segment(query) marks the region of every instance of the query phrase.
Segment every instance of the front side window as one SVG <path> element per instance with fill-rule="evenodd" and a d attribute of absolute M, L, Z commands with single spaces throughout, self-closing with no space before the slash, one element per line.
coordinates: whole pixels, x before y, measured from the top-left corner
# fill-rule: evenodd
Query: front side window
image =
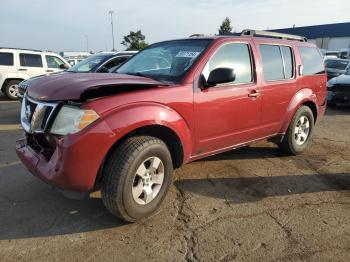
<path fill-rule="evenodd" d="M 7 52 L 0 52 L 0 66 L 13 66 L 14 64 L 14 58 L 13 53 Z"/>
<path fill-rule="evenodd" d="M 302 74 L 306 76 L 309 75 L 323 74 L 325 72 L 323 59 L 317 49 L 312 47 L 300 47 L 299 50 L 303 67 L 303 72 Z"/>
<path fill-rule="evenodd" d="M 62 60 L 55 56 L 51 56 L 47 55 L 45 56 L 48 68 L 53 68 L 60 69 L 62 64 L 63 65 L 65 64 Z"/>
<path fill-rule="evenodd" d="M 160 81 L 179 82 L 211 42 L 213 40 L 207 39 L 190 39 L 188 40 L 179 40 L 164 42 L 152 45 L 135 55 L 120 67 L 116 72 L 117 73 L 143 76 L 153 78 Z"/>
<path fill-rule="evenodd" d="M 237 84 L 251 83 L 253 79 L 252 76 L 252 70 L 250 52 L 248 44 L 238 43 L 229 43 L 231 44 L 226 44 L 219 48 L 218 50 L 208 62 L 204 68 L 202 74 L 207 81 L 209 76 L 209 75 L 214 69 L 221 68 L 229 68 L 234 70 L 236 77 L 232 83 Z"/>
<path fill-rule="evenodd" d="M 112 69 L 117 67 L 121 65 L 123 63 L 128 60 L 129 57 L 125 56 L 120 56 L 122 57 L 116 57 L 112 59 L 103 66 L 108 69 Z"/>
<path fill-rule="evenodd" d="M 19 55 L 20 59 L 20 65 L 26 67 L 43 67 L 43 65 L 41 55 L 33 54 L 20 53 Z"/>

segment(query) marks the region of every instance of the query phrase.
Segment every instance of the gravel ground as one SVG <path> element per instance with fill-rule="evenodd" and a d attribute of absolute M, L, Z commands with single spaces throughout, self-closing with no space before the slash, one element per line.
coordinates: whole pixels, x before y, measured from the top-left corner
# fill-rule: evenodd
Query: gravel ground
<path fill-rule="evenodd" d="M 30 175 L 16 157 L 13 144 L 22 132 L 18 123 L 19 115 L 19 103 L 2 99 L 0 104 L 0 261 L 138 261 L 142 260 L 171 261 L 350 261 L 350 108 L 345 107 L 328 109 L 324 120 L 318 125 L 312 146 L 304 155 L 290 157 L 281 154 L 273 143 L 263 142 L 186 165 L 175 172 L 173 185 L 160 211 L 148 220 L 133 224 L 126 224 L 111 216 L 103 207 L 99 192 L 92 194 L 89 200 L 77 201 L 64 198 L 59 192 Z"/>

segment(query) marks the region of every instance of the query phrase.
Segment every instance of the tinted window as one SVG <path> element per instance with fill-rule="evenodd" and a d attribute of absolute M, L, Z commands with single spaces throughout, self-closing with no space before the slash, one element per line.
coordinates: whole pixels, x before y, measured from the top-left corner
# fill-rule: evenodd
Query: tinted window
<path fill-rule="evenodd" d="M 284 46 L 280 46 L 282 55 L 283 57 L 285 74 L 285 78 L 288 79 L 292 78 L 294 74 L 293 58 L 293 54 L 291 48 L 289 47 Z"/>
<path fill-rule="evenodd" d="M 219 49 L 214 55 L 208 62 L 205 67 L 202 73 L 206 80 L 207 80 L 211 71 L 218 68 L 232 68 L 236 75 L 236 80 L 232 83 L 248 83 L 252 82 L 252 69 L 251 64 L 250 53 L 249 48 L 247 44 L 237 44 L 227 44 L 219 48 Z"/>
<path fill-rule="evenodd" d="M 21 66 L 30 67 L 43 67 L 41 56 L 42 55 L 31 54 L 27 54 L 21 53 L 20 56 L 20 64 Z"/>
<path fill-rule="evenodd" d="M 333 60 L 329 59 L 331 60 L 326 60 L 325 63 L 326 68 L 332 68 L 336 69 L 345 70 L 349 62 L 348 61 L 340 60 Z"/>
<path fill-rule="evenodd" d="M 263 67 L 264 79 L 269 81 L 270 80 L 279 80 L 284 79 L 284 71 L 282 58 L 280 50 L 280 47 L 275 45 L 260 45 L 260 50 L 262 58 L 263 63 Z"/>
<path fill-rule="evenodd" d="M 313 75 L 317 74 L 324 73 L 324 69 L 323 60 L 320 54 L 316 48 L 302 47 L 299 48 L 301 59 L 303 67 L 303 75 Z"/>
<path fill-rule="evenodd" d="M 64 62 L 62 60 L 55 56 L 45 56 L 48 68 L 55 68 L 59 69 L 62 64 L 64 64 Z"/>
<path fill-rule="evenodd" d="M 112 68 L 120 65 L 126 61 L 129 57 L 124 56 L 122 57 L 117 57 L 111 60 L 104 65 L 107 69 L 111 69 Z"/>
<path fill-rule="evenodd" d="M 0 52 L 0 65 L 3 66 L 10 66 L 14 65 L 13 53 L 4 52 Z"/>

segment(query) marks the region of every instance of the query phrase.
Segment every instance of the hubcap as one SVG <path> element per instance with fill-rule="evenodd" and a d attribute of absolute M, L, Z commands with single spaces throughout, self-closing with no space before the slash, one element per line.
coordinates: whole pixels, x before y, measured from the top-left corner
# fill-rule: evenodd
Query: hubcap
<path fill-rule="evenodd" d="M 310 129 L 310 124 L 309 119 L 305 116 L 301 116 L 298 120 L 296 126 L 295 125 L 294 135 L 295 141 L 299 146 L 303 145 L 306 141 L 309 135 Z"/>
<path fill-rule="evenodd" d="M 17 88 L 18 90 L 18 85 L 10 85 L 8 90 L 9 94 L 13 97 L 17 97 L 17 92 L 18 92 Z"/>
<path fill-rule="evenodd" d="M 132 188 L 132 192 L 133 198 L 137 204 L 144 205 L 150 203 L 158 194 L 162 186 L 164 179 L 164 167 L 163 163 L 160 158 L 156 157 L 150 157 L 143 162 L 138 168 L 135 175 Z"/>

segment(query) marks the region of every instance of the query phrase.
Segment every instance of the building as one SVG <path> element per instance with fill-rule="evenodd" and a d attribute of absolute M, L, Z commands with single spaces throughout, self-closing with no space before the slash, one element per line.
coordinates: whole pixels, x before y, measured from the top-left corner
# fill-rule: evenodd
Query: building
<path fill-rule="evenodd" d="M 345 23 L 340 23 L 319 25 L 311 26 L 298 27 L 279 29 L 274 29 L 269 31 L 271 31 L 289 34 L 299 35 L 307 37 L 308 41 L 315 43 L 319 48 L 334 51 L 339 51 L 342 49 L 346 49 L 350 48 L 350 21 Z"/>

